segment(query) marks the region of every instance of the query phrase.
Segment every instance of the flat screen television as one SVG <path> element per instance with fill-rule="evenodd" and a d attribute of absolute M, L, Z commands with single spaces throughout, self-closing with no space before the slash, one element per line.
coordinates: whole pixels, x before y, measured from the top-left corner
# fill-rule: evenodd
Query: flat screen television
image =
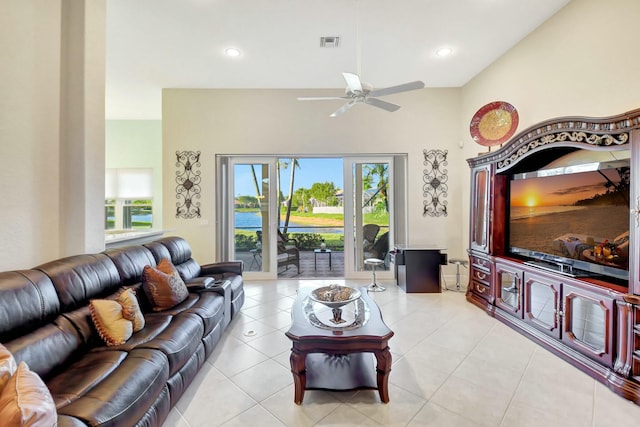
<path fill-rule="evenodd" d="M 508 227 L 506 234 L 508 252 L 518 258 L 524 258 L 527 263 L 575 277 L 603 276 L 628 282 L 629 248 L 629 187 L 630 171 L 628 159 L 622 159 L 551 168 L 512 175 L 509 182 Z"/>

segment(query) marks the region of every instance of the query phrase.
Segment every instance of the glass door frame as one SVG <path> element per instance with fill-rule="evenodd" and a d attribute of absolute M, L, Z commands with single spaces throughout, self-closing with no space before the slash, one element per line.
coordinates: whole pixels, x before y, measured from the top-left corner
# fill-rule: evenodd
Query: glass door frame
<path fill-rule="evenodd" d="M 267 165 L 268 169 L 268 186 L 269 188 L 267 202 L 268 217 L 268 233 L 262 233 L 263 238 L 262 243 L 262 271 L 244 271 L 243 274 L 248 275 L 253 279 L 260 280 L 266 280 L 277 279 L 278 272 L 277 261 L 277 238 L 276 238 L 278 226 L 277 222 L 278 218 L 277 211 L 277 192 L 275 179 L 276 173 L 276 165 L 277 159 L 281 156 L 268 156 L 233 155 L 226 156 L 228 160 L 227 179 L 227 191 L 225 192 L 231 200 L 227 200 L 225 212 L 227 232 L 226 233 L 230 238 L 226 239 L 226 245 L 225 250 L 227 254 L 235 254 L 235 204 L 231 201 L 236 199 L 233 191 L 235 187 L 235 166 L 255 164 Z M 265 258 L 268 260 L 267 268 L 265 272 Z M 270 255 L 264 257 L 265 252 Z"/>
<path fill-rule="evenodd" d="M 356 253 L 360 253 L 356 247 L 360 234 L 355 232 L 357 224 L 355 224 L 356 209 L 355 202 L 356 197 L 362 195 L 361 191 L 357 193 L 356 188 L 362 189 L 362 174 L 354 178 L 354 168 L 358 165 L 385 163 L 389 166 L 387 171 L 388 179 L 387 198 L 389 209 L 389 251 L 393 247 L 395 231 L 395 192 L 394 155 L 370 155 L 366 156 L 354 155 L 343 155 L 344 170 L 344 236 L 344 263 L 345 279 L 372 279 L 372 270 L 359 270 L 355 259 Z M 376 279 L 389 280 L 395 278 L 395 273 L 392 268 L 388 270 L 376 270 Z M 359 224 L 361 228 L 365 224 Z"/>

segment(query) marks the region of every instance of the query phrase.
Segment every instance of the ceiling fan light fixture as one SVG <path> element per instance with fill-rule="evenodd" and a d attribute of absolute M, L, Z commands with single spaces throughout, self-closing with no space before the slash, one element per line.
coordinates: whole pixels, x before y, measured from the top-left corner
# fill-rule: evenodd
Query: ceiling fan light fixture
<path fill-rule="evenodd" d="M 226 49 L 225 48 L 225 53 L 227 56 L 234 57 L 240 56 L 241 53 L 239 49 L 231 47 Z"/>
<path fill-rule="evenodd" d="M 450 55 L 453 53 L 453 49 L 449 47 L 444 47 L 440 48 L 435 52 L 437 56 L 441 57 L 445 57 Z"/>

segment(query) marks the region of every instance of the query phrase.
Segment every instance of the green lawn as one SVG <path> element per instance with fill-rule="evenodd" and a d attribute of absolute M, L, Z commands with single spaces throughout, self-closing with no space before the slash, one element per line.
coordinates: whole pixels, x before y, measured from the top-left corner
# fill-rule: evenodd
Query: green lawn
<path fill-rule="evenodd" d="M 334 250 L 344 250 L 344 235 L 337 233 L 303 233 L 289 232 L 288 237 L 298 240 L 301 250 L 311 250 L 319 248 L 322 240 L 324 240 L 328 248 Z M 330 214 L 303 212 L 292 211 L 291 216 L 291 222 L 300 223 L 312 228 L 315 225 L 325 227 L 343 227 L 344 223 L 344 214 Z M 235 229 L 235 246 L 237 250 L 247 250 L 255 248 L 257 238 L 254 230 Z M 365 224 L 376 224 L 382 227 L 388 227 L 389 221 L 389 216 L 387 212 L 381 213 L 364 214 L 363 220 Z M 259 208 L 236 208 L 236 212 L 260 212 Z M 286 217 L 286 210 L 282 209 L 280 218 L 282 222 Z M 318 219 L 318 221 L 314 223 L 314 219 Z"/>

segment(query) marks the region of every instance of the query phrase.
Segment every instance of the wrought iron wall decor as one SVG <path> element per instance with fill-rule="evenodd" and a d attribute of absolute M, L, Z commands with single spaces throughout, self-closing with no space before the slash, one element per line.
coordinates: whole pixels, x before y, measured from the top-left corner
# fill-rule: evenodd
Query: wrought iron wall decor
<path fill-rule="evenodd" d="M 176 151 L 176 166 L 178 169 L 176 172 L 176 198 L 178 201 L 176 204 L 176 218 L 184 218 L 188 219 L 201 217 L 200 202 L 194 201 L 201 198 L 200 194 L 201 190 L 200 185 L 201 180 L 200 161 L 200 151 Z"/>
<path fill-rule="evenodd" d="M 423 172 L 423 178 L 424 182 L 423 187 L 423 197 L 426 199 L 423 203 L 423 216 L 447 216 L 447 202 L 446 198 L 448 193 L 448 170 L 445 168 L 448 164 L 447 160 L 448 150 L 423 150 L 424 158 L 424 165 L 426 168 Z"/>

